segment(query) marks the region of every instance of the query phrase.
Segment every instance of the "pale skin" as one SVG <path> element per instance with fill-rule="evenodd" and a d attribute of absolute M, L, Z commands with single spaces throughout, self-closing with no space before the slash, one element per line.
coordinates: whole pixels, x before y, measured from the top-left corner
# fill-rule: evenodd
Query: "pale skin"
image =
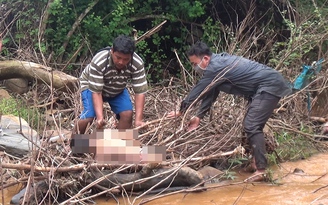
<path fill-rule="evenodd" d="M 189 60 L 192 66 L 194 67 L 197 65 L 198 65 L 202 68 L 206 68 L 210 62 L 211 56 L 206 55 L 202 56 L 201 56 L 191 55 L 193 56 L 189 56 Z M 187 131 L 191 131 L 196 129 L 199 127 L 201 119 L 199 117 L 195 116 L 194 116 L 189 120 Z M 263 174 L 265 173 L 265 169 L 261 170 L 256 169 L 255 173 L 249 178 L 245 180 L 246 182 L 251 181 L 260 181 L 260 178 L 263 178 Z M 167 117 L 178 117 L 182 115 L 182 114 L 184 114 L 179 111 L 172 111 L 167 114 Z M 252 166 L 254 166 L 256 168 L 255 162 L 255 158 L 253 162 L 252 161 Z"/>
<path fill-rule="evenodd" d="M 328 123 L 327 121 L 324 125 L 322 133 L 324 134 L 328 134 Z"/>
<path fill-rule="evenodd" d="M 103 128 L 106 124 L 103 114 L 103 99 L 101 93 L 92 93 L 92 97 L 96 116 L 95 123 L 96 121 L 96 127 L 99 129 Z M 143 112 L 145 100 L 145 94 L 135 94 L 135 109 L 136 113 L 134 126 L 137 127 L 142 126 L 146 123 L 143 122 Z M 112 59 L 117 70 L 121 70 L 126 68 L 126 67 L 130 62 L 132 57 L 131 54 L 125 54 L 120 52 L 116 52 L 111 49 Z M 116 129 L 132 129 L 132 121 L 133 111 L 129 110 L 119 113 L 120 117 L 119 122 Z M 87 125 L 93 122 L 94 118 L 85 118 L 87 119 L 82 119 L 78 121 L 78 128 L 80 133 L 85 133 Z"/>

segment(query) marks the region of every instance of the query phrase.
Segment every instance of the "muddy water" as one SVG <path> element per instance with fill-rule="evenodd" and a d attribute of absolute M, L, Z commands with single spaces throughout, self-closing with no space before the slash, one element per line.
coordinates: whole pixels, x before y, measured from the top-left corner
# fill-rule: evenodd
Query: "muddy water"
<path fill-rule="evenodd" d="M 13 186 L 8 188 L 1 191 L 0 192 L 0 205 L 2 205 L 3 204 L 3 200 L 2 193 L 4 196 L 4 203 L 6 205 L 10 204 L 11 197 L 18 193 L 20 190 L 20 186 Z"/>
<path fill-rule="evenodd" d="M 295 162 L 287 162 L 271 168 L 274 172 L 274 179 L 276 179 L 276 183 L 258 183 L 248 184 L 242 183 L 243 179 L 247 178 L 250 174 L 242 173 L 237 173 L 235 179 L 224 184 L 213 184 L 209 186 L 213 187 L 204 192 L 199 193 L 177 194 L 150 201 L 147 205 L 163 204 L 164 205 L 198 205 L 202 204 L 209 205 L 233 204 L 246 205 L 275 205 L 279 204 L 294 205 L 328 205 L 328 153 L 323 153 L 314 156 L 308 159 Z M 96 199 L 98 205 L 119 204 L 111 198 L 103 198 Z M 10 199 L 13 194 L 17 193 L 17 189 L 5 190 L 5 204 L 9 204 Z M 120 205 L 131 204 L 135 199 L 132 196 L 130 199 L 124 198 L 118 198 Z M 304 171 L 304 173 L 292 173 L 296 167 Z M 142 200 L 136 200 L 134 204 L 139 204 Z M 148 196 L 143 199 L 146 200 L 154 196 Z"/>

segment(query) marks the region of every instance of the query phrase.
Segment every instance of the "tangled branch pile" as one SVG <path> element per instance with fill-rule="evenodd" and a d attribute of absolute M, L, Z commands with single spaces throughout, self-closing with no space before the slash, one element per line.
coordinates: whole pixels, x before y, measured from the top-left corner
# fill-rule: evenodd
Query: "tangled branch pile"
<path fill-rule="evenodd" d="M 145 119 L 148 123 L 146 127 L 140 128 L 138 138 L 143 145 L 164 145 L 167 149 L 166 161 L 159 165 L 120 165 L 97 164 L 94 160 L 92 154 L 85 154 L 78 156 L 70 154 L 69 140 L 55 142 L 49 141 L 49 136 L 43 135 L 40 146 L 34 145 L 34 151 L 30 155 L 23 158 L 17 158 L 4 154 L 2 164 L 6 169 L 2 169 L 2 189 L 20 183 L 27 184 L 21 203 L 25 202 L 42 204 L 48 201 L 65 203 L 77 203 L 84 204 L 91 201 L 96 197 L 105 193 L 109 194 L 114 198 L 118 193 L 128 197 L 133 193 L 137 195 L 135 200 L 160 187 L 159 182 L 146 189 L 138 189 L 138 185 L 159 177 L 164 177 L 160 181 L 166 188 L 172 185 L 173 179 L 179 175 L 189 176 L 188 180 L 192 180 L 193 175 L 192 171 L 181 169 L 185 167 L 190 167 L 195 171 L 209 164 L 214 165 L 222 169 L 226 169 L 226 165 L 230 157 L 248 157 L 247 143 L 242 131 L 242 122 L 246 108 L 247 100 L 237 96 L 221 94 L 212 107 L 211 111 L 203 120 L 200 127 L 194 131 L 187 132 L 185 126 L 196 111 L 197 105 L 193 106 L 185 115 L 174 119 L 164 117 L 169 111 L 178 110 L 181 101 L 191 86 L 171 79 L 167 86 L 154 87 L 148 91 L 144 114 Z M 327 144 L 320 141 L 324 136 L 303 132 L 302 128 L 307 127 L 312 129 L 311 133 L 320 133 L 320 124 L 312 122 L 307 113 L 306 93 L 302 91 L 281 100 L 280 107 L 274 112 L 265 129 L 268 150 L 271 154 L 278 145 L 275 136 L 285 133 L 297 136 L 304 136 L 321 148 L 327 148 Z M 52 102 L 52 107 L 60 102 L 64 102 L 64 105 L 56 105 L 58 112 L 64 111 L 61 117 L 53 122 L 59 131 L 65 128 L 71 129 L 71 122 L 77 119 L 80 106 L 78 93 L 70 96 L 58 94 L 59 101 L 46 95 L 40 95 Z M 327 78 L 320 78 L 316 85 L 321 85 L 315 90 L 319 93 L 328 87 Z M 168 168 L 151 175 L 149 170 L 157 169 Z M 192 184 L 194 189 L 199 186 L 203 186 L 203 182 Z M 107 113 L 108 120 L 112 114 L 108 108 Z M 61 119 L 65 119 L 65 123 L 58 123 Z M 45 102 L 43 99 L 38 102 Z M 168 183 L 163 183 L 166 179 Z"/>

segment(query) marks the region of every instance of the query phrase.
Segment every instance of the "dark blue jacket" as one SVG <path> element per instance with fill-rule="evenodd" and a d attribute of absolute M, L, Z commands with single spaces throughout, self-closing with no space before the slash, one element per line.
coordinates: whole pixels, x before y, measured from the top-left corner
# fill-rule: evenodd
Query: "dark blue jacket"
<path fill-rule="evenodd" d="M 283 97 L 292 93 L 292 88 L 290 83 L 284 79 L 284 77 L 277 71 L 267 66 L 251 60 L 238 56 L 232 55 L 225 53 L 218 54 L 212 54 L 210 61 L 201 79 L 193 88 L 181 104 L 180 111 L 182 112 L 186 111 L 193 101 L 199 97 L 202 101 L 201 106 L 197 115 L 198 117 L 202 118 L 210 108 L 212 104 L 216 99 L 220 91 L 231 94 L 240 95 L 249 98 L 262 92 L 266 92 L 279 97 Z M 205 89 L 207 93 L 201 94 Z"/>

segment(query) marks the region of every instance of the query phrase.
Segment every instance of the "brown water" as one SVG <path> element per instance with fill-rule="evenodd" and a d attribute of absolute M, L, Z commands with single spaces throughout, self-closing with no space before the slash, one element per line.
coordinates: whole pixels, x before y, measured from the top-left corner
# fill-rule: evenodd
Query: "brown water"
<path fill-rule="evenodd" d="M 323 153 L 314 156 L 308 159 L 295 162 L 289 162 L 283 163 L 278 167 L 271 167 L 274 171 L 274 179 L 278 179 L 276 184 L 268 183 L 256 183 L 250 184 L 240 183 L 250 175 L 243 173 L 238 173 L 236 179 L 225 184 L 210 184 L 217 188 L 211 188 L 204 192 L 198 193 L 177 194 L 164 197 L 145 203 L 151 205 L 159 204 L 168 205 L 224 205 L 228 204 L 249 205 L 275 205 L 279 204 L 294 205 L 328 205 L 328 153 Z M 104 197 L 96 200 L 98 205 L 105 205 L 118 204 L 114 199 Z M 11 188 L 5 191 L 5 204 L 9 204 L 11 196 L 17 193 L 17 188 Z M 119 205 L 133 204 L 134 196 L 128 199 L 126 198 L 119 198 Z M 292 174 L 295 168 L 303 169 L 304 173 L 296 174 Z M 143 198 L 145 200 L 155 196 L 148 196 Z M 138 199 L 134 204 L 138 204 L 142 201 Z"/>

